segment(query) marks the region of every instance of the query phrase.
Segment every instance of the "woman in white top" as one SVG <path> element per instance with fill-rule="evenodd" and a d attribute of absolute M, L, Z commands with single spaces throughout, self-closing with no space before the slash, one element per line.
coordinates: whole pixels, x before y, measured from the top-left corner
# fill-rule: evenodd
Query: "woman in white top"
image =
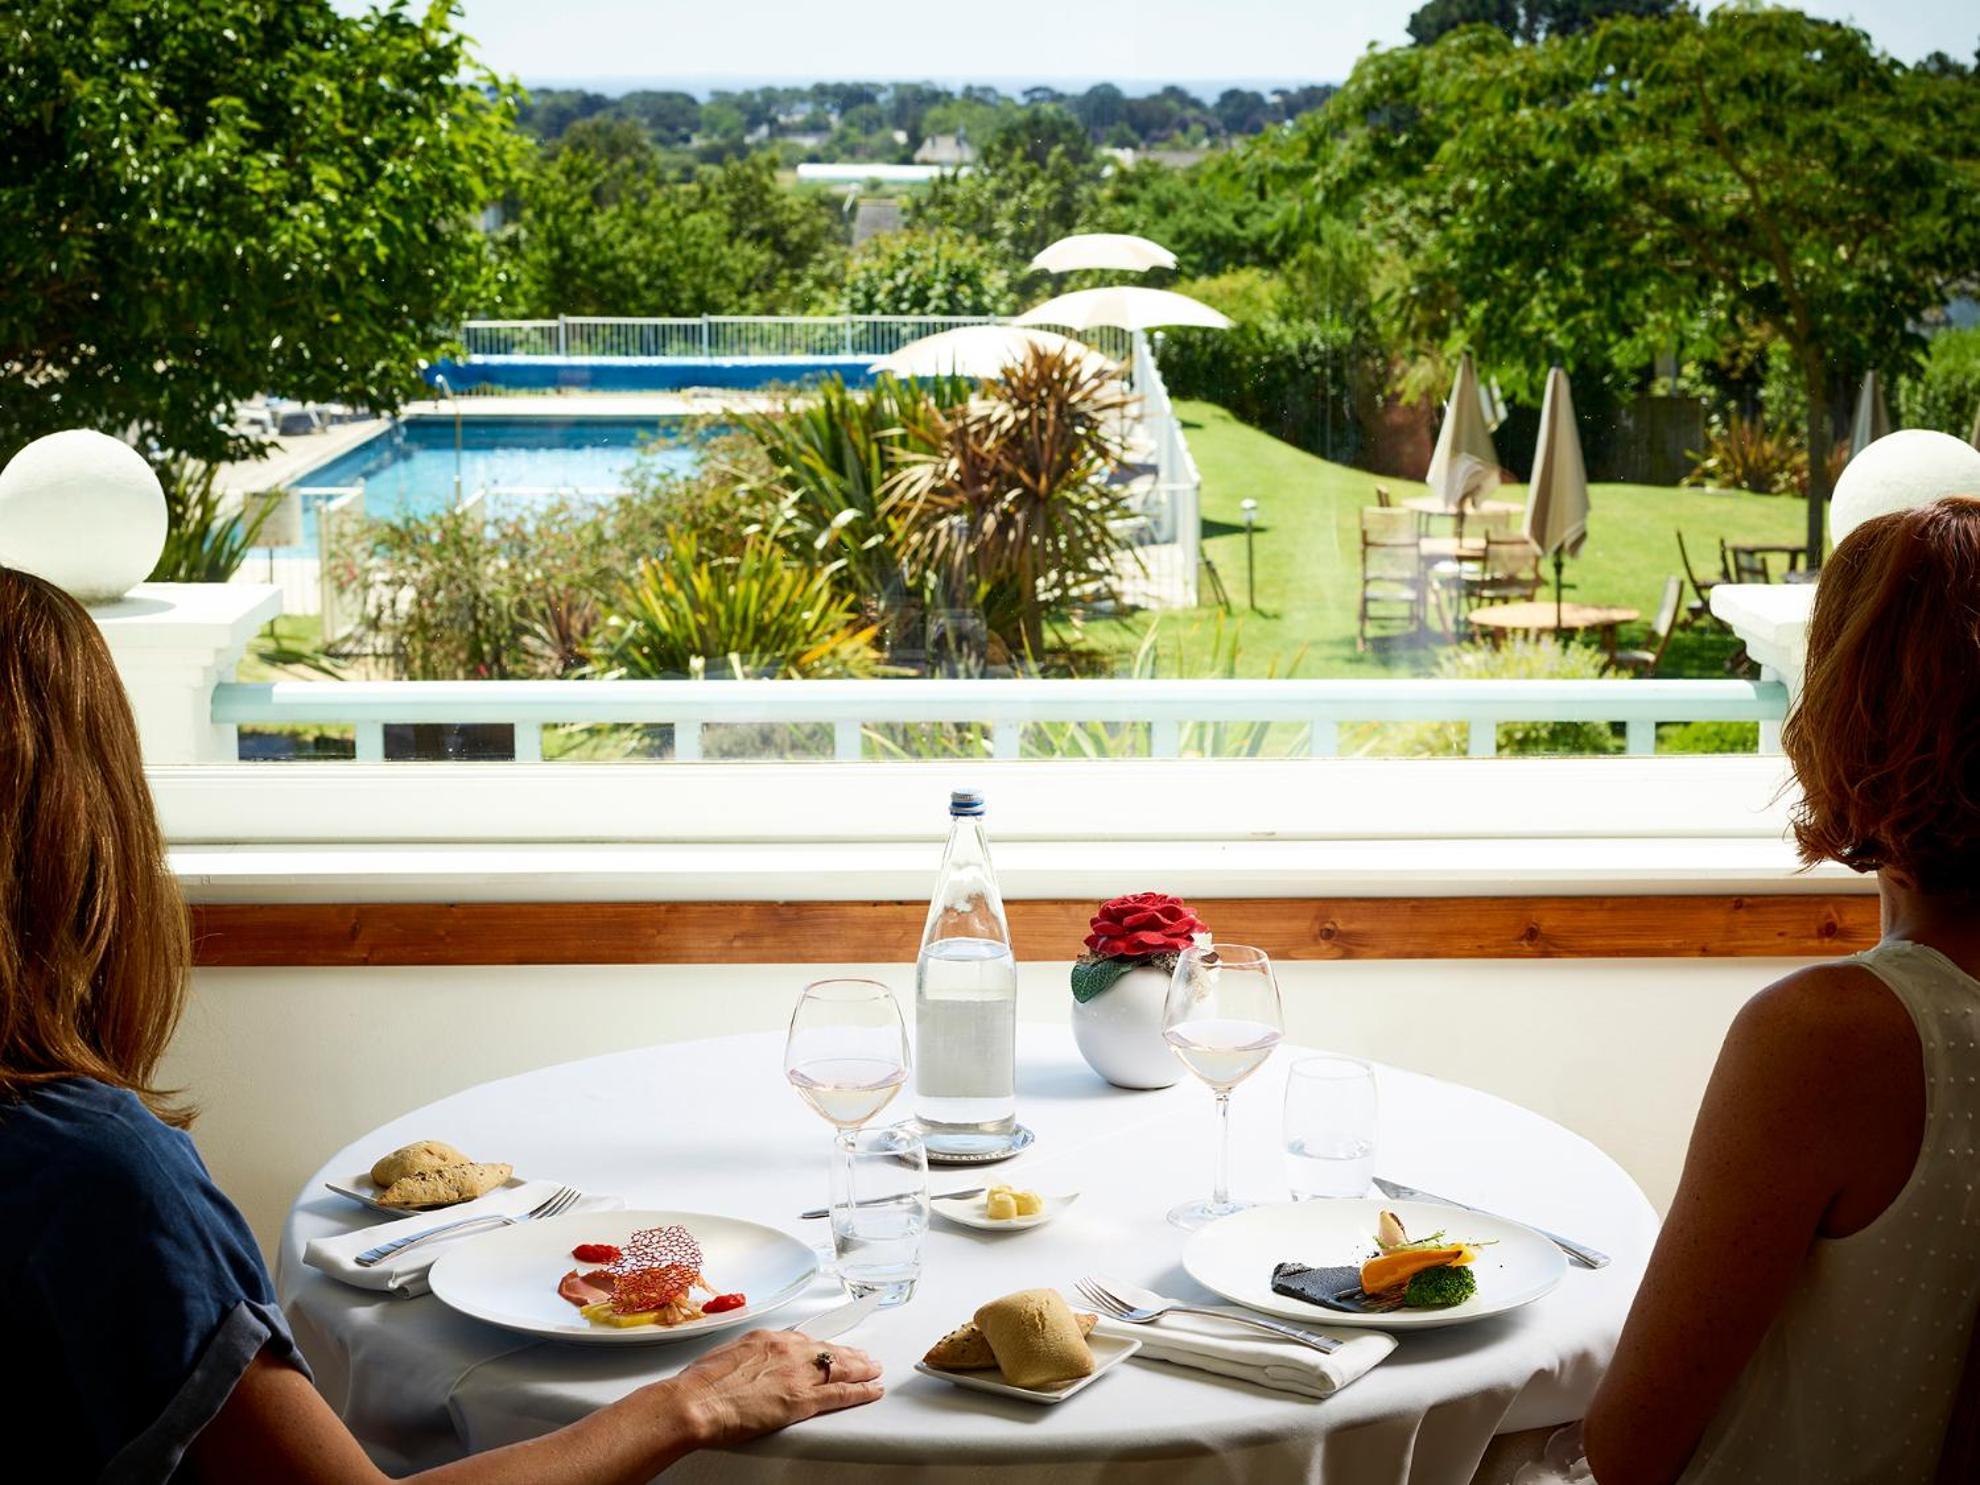
<path fill-rule="evenodd" d="M 1600 1485 L 1917 1485 L 1977 1477 L 1945 1456 L 1961 1396 L 1980 1303 L 1980 816 L 1980 499 L 1950 499 L 1869 521 L 1844 539 L 1822 576 L 1810 629 L 1806 681 L 1782 737 L 1802 793 L 1793 830 L 1805 861 L 1833 860 L 1879 876 L 1884 939 L 1867 953 L 1793 973 L 1753 998 L 1730 1029 L 1696 1123 L 1681 1183 L 1609 1370 L 1582 1426 L 1587 1465 Z"/>

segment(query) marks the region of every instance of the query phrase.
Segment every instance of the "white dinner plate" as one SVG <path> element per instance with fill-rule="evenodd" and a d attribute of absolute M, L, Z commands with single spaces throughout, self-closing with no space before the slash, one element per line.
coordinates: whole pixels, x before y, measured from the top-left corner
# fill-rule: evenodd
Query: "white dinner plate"
<path fill-rule="evenodd" d="M 915 1370 L 925 1375 L 965 1388 L 1041 1404 L 1056 1404 L 1084 1390 L 1117 1364 L 1142 1349 L 1139 1338 L 1115 1338 L 1092 1334 L 1087 1339 L 1095 1361 L 1094 1370 L 1086 1376 L 1051 1387 L 1039 1388 L 1018 1387 L 1006 1382 L 999 1370 L 947 1370 L 931 1366 L 924 1361 L 916 1362 Z"/>
<path fill-rule="evenodd" d="M 1023 1230 L 1043 1225 L 1063 1214 L 1078 1198 L 1079 1192 L 1071 1191 L 1052 1194 L 1040 1193 L 1043 1209 L 1036 1214 L 999 1220 L 990 1218 L 987 1212 L 987 1196 L 932 1198 L 929 1204 L 932 1210 L 947 1219 L 962 1225 L 989 1231 Z"/>
<path fill-rule="evenodd" d="M 744 1220 L 701 1213 L 621 1210 L 570 1214 L 528 1222 L 458 1241 L 433 1264 L 427 1276 L 433 1295 L 458 1312 L 524 1335 L 583 1344 L 633 1346 L 666 1343 L 756 1322 L 797 1297 L 817 1277 L 818 1259 L 808 1246 L 775 1229 Z M 703 1249 L 703 1277 L 721 1293 L 743 1292 L 749 1302 L 739 1308 L 675 1326 L 612 1327 L 592 1323 L 556 1291 L 561 1278 L 579 1265 L 571 1252 L 580 1243 L 622 1244 L 633 1231 L 673 1224 L 685 1225 Z"/>
<path fill-rule="evenodd" d="M 1526 1305 L 1552 1290 L 1567 1270 L 1566 1256 L 1551 1242 L 1525 1226 L 1506 1219 L 1430 1203 L 1371 1199 L 1317 1199 L 1250 1208 L 1197 1231 L 1184 1247 L 1184 1268 L 1195 1280 L 1225 1298 L 1254 1310 L 1325 1326 L 1363 1326 L 1392 1330 L 1436 1328 L 1476 1321 Z M 1474 1265 L 1478 1291 L 1462 1304 L 1442 1309 L 1400 1310 L 1366 1315 L 1339 1312 L 1276 1293 L 1270 1288 L 1273 1268 L 1286 1260 L 1314 1267 L 1358 1264 L 1376 1251 L 1374 1237 L 1380 1211 L 1394 1210 L 1413 1239 L 1444 1231 L 1452 1242 L 1485 1242 Z"/>
<path fill-rule="evenodd" d="M 339 1180 L 325 1181 L 325 1187 L 334 1193 L 387 1216 L 400 1217 L 414 1213 L 443 1211 L 452 1206 L 464 1204 L 466 1200 L 434 1206 L 396 1207 L 383 1205 L 376 1197 L 383 1191 L 372 1180 L 366 1170 Z M 524 1184 L 523 1178 L 512 1175 L 498 1190 L 511 1188 Z"/>

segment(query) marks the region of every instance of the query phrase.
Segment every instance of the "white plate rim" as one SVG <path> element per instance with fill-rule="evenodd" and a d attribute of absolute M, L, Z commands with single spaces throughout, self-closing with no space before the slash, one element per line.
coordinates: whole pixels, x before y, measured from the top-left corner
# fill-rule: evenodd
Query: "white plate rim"
<path fill-rule="evenodd" d="M 1078 1201 L 1081 1192 L 1074 1190 L 1069 1192 L 1040 1193 L 1046 1204 L 1046 1210 L 1031 1216 L 999 1220 L 991 1219 L 976 1210 L 985 1203 L 985 1197 L 939 1197 L 930 1199 L 930 1209 L 946 1219 L 974 1229 L 992 1232 L 1023 1231 L 1044 1225 L 1056 1219 Z"/>
<path fill-rule="evenodd" d="M 1362 1327 L 1388 1330 L 1444 1328 L 1488 1319 L 1527 1306 L 1553 1291 L 1567 1272 L 1567 1258 L 1549 1239 L 1514 1219 L 1430 1203 L 1379 1198 L 1331 1198 L 1302 1202 L 1271 1203 L 1247 1209 L 1200 1229 L 1184 1244 L 1183 1267 L 1192 1279 L 1229 1301 L 1266 1313 L 1324 1326 Z M 1245 1291 L 1218 1281 L 1214 1269 L 1206 1272 L 1207 1254 L 1218 1241 L 1228 1241 L 1235 1230 L 1226 1224 L 1260 1223 L 1253 1213 L 1296 1211 L 1303 1208 L 1339 1213 L 1352 1205 L 1365 1209 L 1371 1249 L 1376 1218 L 1383 1209 L 1394 1210 L 1412 1230 L 1452 1229 L 1459 1237 L 1478 1235 L 1463 1231 L 1467 1221 L 1496 1229 L 1500 1241 L 1512 1233 L 1544 1261 L 1548 1277 L 1513 1292 L 1489 1297 L 1484 1291 L 1459 1306 L 1439 1310 L 1401 1310 L 1364 1315 L 1333 1311 L 1265 1291 Z"/>
<path fill-rule="evenodd" d="M 464 1205 L 468 1199 L 436 1206 L 402 1207 L 385 1206 L 374 1197 L 365 1194 L 365 1188 L 377 1189 L 366 1171 L 338 1179 L 326 1179 L 323 1183 L 327 1190 L 376 1212 L 393 1217 L 442 1212 Z M 508 1180 L 494 1190 L 507 1190 L 526 1184 L 526 1178 L 513 1174 Z"/>
<path fill-rule="evenodd" d="M 1037 1389 L 1019 1387 L 1002 1380 L 1001 1372 L 989 1369 L 965 1371 L 948 1370 L 932 1366 L 922 1359 L 915 1363 L 914 1370 L 923 1375 L 967 1389 L 1047 1405 L 1059 1403 L 1083 1391 L 1119 1364 L 1140 1351 L 1143 1343 L 1139 1337 L 1088 1336 L 1089 1347 L 1095 1351 L 1095 1369 L 1086 1376 L 1057 1388 Z M 1103 1360 L 1099 1353 L 1104 1346 L 1111 1353 Z"/>
<path fill-rule="evenodd" d="M 798 1239 L 778 1229 L 749 1219 L 713 1213 L 666 1210 L 614 1210 L 570 1213 L 497 1230 L 455 1242 L 428 1270 L 427 1281 L 433 1296 L 455 1312 L 514 1333 L 562 1343 L 605 1346 L 637 1346 L 673 1343 L 752 1323 L 795 1301 L 818 1278 L 818 1255 Z M 450 1294 L 449 1267 L 458 1270 L 462 1256 L 492 1241 L 518 1241 L 517 1234 L 537 1234 L 562 1228 L 582 1232 L 587 1222 L 593 1231 L 604 1221 L 620 1227 L 629 1220 L 639 1228 L 680 1223 L 695 1232 L 696 1224 L 723 1224 L 763 1234 L 804 1254 L 805 1263 L 797 1277 L 764 1299 L 752 1295 L 744 1307 L 673 1327 L 649 1326 L 621 1328 L 592 1325 L 572 1310 L 578 1326 L 545 1325 L 479 1308 L 456 1288 Z M 547 1280 L 553 1291 L 561 1272 Z"/>

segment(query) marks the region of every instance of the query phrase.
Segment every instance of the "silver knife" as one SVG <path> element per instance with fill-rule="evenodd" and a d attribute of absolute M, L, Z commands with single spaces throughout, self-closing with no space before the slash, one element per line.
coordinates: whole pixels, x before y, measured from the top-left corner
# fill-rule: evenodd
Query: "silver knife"
<path fill-rule="evenodd" d="M 1376 1177 L 1373 1184 L 1386 1195 L 1396 1200 L 1415 1200 L 1488 1215 L 1497 1215 L 1452 1199 Z M 1533 1227 L 1534 1231 L 1551 1241 L 1580 1266 L 1591 1269 L 1600 1269 L 1610 1264 L 1611 1258 L 1601 1251 L 1541 1228 Z"/>
<path fill-rule="evenodd" d="M 934 1201 L 967 1198 L 984 1195 L 987 1191 L 988 1187 L 977 1187 L 948 1192 L 931 1193 L 930 1200 Z M 821 1207 L 803 1211 L 798 1214 L 798 1220 L 823 1219 L 829 1217 L 829 1208 Z"/>
<path fill-rule="evenodd" d="M 874 1291 L 795 1324 L 787 1329 L 818 1340 L 827 1340 L 853 1329 L 879 1307 L 882 1295 L 879 1291 Z"/>

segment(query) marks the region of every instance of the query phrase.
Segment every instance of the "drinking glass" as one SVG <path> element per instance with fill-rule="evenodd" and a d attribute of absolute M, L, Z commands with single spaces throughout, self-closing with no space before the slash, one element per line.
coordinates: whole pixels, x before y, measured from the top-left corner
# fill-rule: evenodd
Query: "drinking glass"
<path fill-rule="evenodd" d="M 1281 1000 L 1269 959 L 1263 951 L 1247 945 L 1197 945 L 1180 954 L 1164 1007 L 1163 1035 L 1176 1055 L 1215 1095 L 1219 1123 L 1213 1194 L 1209 1199 L 1184 1203 L 1168 1212 L 1168 1220 L 1179 1228 L 1194 1229 L 1253 1204 L 1233 1200 L 1228 1193 L 1229 1141 L 1229 1104 L 1231 1091 L 1264 1063 L 1282 1037 Z"/>
<path fill-rule="evenodd" d="M 891 990 L 872 979 L 824 979 L 804 987 L 794 1010 L 787 1035 L 784 1063 L 786 1078 L 814 1111 L 841 1130 L 859 1128 L 881 1112 L 907 1081 L 910 1063 L 907 1036 L 900 1008 Z"/>
<path fill-rule="evenodd" d="M 1360 1197 L 1367 1192 L 1373 1173 L 1377 1145 L 1378 1099 L 1373 1067 L 1357 1058 L 1316 1054 L 1297 1060 L 1288 1070 L 1284 1108 L 1284 1142 L 1288 1184 L 1295 1201 L 1318 1197 Z"/>
<path fill-rule="evenodd" d="M 921 1272 L 920 1246 L 930 1218 L 926 1150 L 912 1126 L 898 1125 L 879 1129 L 845 1129 L 835 1139 L 830 1207 L 830 1221 L 837 1274 L 854 1298 L 878 1291 L 882 1309 L 909 1301 Z"/>

